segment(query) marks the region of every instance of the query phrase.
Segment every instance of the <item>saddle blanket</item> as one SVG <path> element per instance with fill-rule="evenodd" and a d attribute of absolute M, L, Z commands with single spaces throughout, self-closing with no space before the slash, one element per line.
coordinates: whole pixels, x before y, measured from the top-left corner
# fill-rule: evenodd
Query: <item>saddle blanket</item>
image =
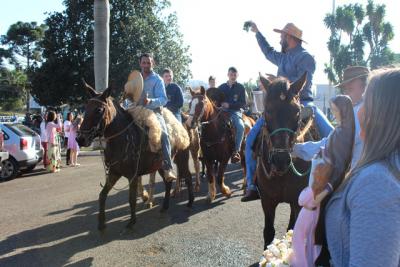
<path fill-rule="evenodd" d="M 142 106 L 130 106 L 127 110 L 132 117 L 135 123 L 143 128 L 147 127 L 149 129 L 148 133 L 149 143 L 150 150 L 155 153 L 161 151 L 161 137 L 162 129 L 156 115 L 153 111 Z M 167 108 L 162 109 L 162 114 L 166 125 L 171 146 L 172 149 L 180 150 L 184 150 L 188 147 L 190 143 L 190 139 L 188 133 L 184 127 Z"/>

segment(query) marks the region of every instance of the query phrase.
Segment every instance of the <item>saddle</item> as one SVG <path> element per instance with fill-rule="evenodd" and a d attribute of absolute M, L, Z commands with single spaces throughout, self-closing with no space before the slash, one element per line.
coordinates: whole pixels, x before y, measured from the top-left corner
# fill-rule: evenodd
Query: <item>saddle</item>
<path fill-rule="evenodd" d="M 151 152 L 157 153 L 161 151 L 161 139 L 162 129 L 156 115 L 153 111 L 142 106 L 132 106 L 127 109 L 127 111 L 131 116 L 136 124 L 142 128 L 146 129 L 147 133 L 148 146 Z M 190 140 L 188 134 L 186 130 L 183 126 L 175 117 L 169 110 L 164 108 L 161 113 L 165 121 L 166 126 L 170 143 L 173 150 L 183 150 L 187 148 L 190 144 Z"/>

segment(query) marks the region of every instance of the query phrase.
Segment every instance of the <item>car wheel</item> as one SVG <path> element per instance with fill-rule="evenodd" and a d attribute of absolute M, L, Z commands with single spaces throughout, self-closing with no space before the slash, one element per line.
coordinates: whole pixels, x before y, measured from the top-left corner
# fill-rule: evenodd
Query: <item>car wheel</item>
<path fill-rule="evenodd" d="M 15 159 L 11 158 L 9 158 L 1 163 L 2 165 L 1 171 L 0 174 L 0 180 L 3 180 L 15 178 L 17 176 L 19 168 L 18 164 Z"/>

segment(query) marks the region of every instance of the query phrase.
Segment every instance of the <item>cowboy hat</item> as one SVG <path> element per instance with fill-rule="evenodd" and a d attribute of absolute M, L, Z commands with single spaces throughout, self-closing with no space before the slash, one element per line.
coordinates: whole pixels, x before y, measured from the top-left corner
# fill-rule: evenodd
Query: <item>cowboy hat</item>
<path fill-rule="evenodd" d="M 143 78 L 140 72 L 135 70 L 129 74 L 127 83 L 126 83 L 124 87 L 124 91 L 125 97 L 129 98 L 135 102 L 138 102 L 142 93 L 143 89 Z"/>
<path fill-rule="evenodd" d="M 308 43 L 302 39 L 302 30 L 299 29 L 296 25 L 292 23 L 287 23 L 284 28 L 280 30 L 281 29 L 274 29 L 272 30 L 278 33 L 285 33 L 294 37 L 306 43 Z"/>
<path fill-rule="evenodd" d="M 365 77 L 369 75 L 369 71 L 368 68 L 361 66 L 349 66 L 344 70 L 343 74 L 343 78 L 342 82 L 334 86 L 337 87 L 341 87 L 346 84 L 358 78 L 360 78 Z"/>

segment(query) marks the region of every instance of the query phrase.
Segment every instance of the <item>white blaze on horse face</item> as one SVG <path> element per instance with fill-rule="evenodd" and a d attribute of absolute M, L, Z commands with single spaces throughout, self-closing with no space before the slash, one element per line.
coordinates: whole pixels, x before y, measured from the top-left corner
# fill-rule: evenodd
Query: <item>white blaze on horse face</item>
<path fill-rule="evenodd" d="M 198 98 L 194 98 L 191 103 L 191 108 L 189 114 L 189 115 L 193 117 L 195 113 L 195 109 L 199 101 Z"/>

